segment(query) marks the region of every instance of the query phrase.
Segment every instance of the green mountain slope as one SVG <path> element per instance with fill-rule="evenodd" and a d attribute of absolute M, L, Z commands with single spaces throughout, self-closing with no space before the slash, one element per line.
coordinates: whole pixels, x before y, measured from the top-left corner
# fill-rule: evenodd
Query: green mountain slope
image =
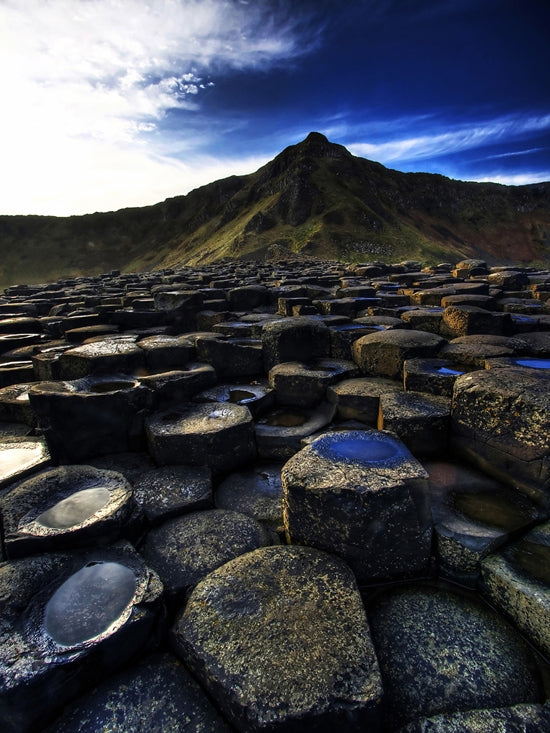
<path fill-rule="evenodd" d="M 550 182 L 519 187 L 454 181 L 438 175 L 418 173 L 404 174 L 350 154 L 343 146 L 331 143 L 319 133 L 311 133 L 303 142 L 285 149 L 273 160 L 251 175 L 229 177 L 152 206 L 74 217 L 0 216 L 0 285 L 53 280 L 63 276 L 89 275 L 116 269 L 132 271 L 206 263 L 225 257 L 262 259 L 268 256 L 286 256 L 290 253 L 352 261 L 416 259 L 429 263 L 475 257 L 494 263 L 550 262 Z"/>

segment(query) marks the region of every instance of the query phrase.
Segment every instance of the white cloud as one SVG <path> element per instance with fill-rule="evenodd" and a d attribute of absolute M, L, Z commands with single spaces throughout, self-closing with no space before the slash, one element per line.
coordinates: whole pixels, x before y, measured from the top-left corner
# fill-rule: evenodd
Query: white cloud
<path fill-rule="evenodd" d="M 474 178 L 473 180 L 477 182 L 489 182 L 498 183 L 506 185 L 523 185 L 546 182 L 550 181 L 550 171 L 542 172 L 538 171 L 536 172 L 526 172 L 515 174 L 504 174 L 497 172 L 493 175 L 490 174 L 480 178 Z"/>
<path fill-rule="evenodd" d="M 197 161 L 184 165 L 161 154 L 162 122 L 169 109 L 198 111 L 202 92 L 215 83 L 216 75 L 231 69 L 260 69 L 300 55 L 307 49 L 299 42 L 296 21 L 269 12 L 270 3 L 263 0 L 249 5 L 228 0 L 47 0 L 1 0 L 0 5 L 0 97 L 4 105 L 0 120 L 0 154 L 4 180 L 9 182 L 7 194 L 2 197 L 0 213 L 82 213 L 92 208 L 107 209 L 157 200 L 175 192 L 167 182 L 180 183 L 182 193 L 204 182 L 205 172 L 196 169 Z M 187 148 L 193 148 L 193 140 L 187 140 Z"/>
<path fill-rule="evenodd" d="M 390 163 L 419 160 L 453 153 L 519 138 L 527 133 L 550 129 L 550 115 L 521 118 L 509 116 L 480 123 L 474 123 L 453 127 L 444 132 L 440 132 L 441 125 L 432 120 L 431 125 L 436 131 L 412 137 L 401 137 L 376 143 L 357 142 L 346 146 L 353 154 L 370 158 L 382 163 Z M 380 130 L 392 130 L 392 122 L 380 123 Z"/>

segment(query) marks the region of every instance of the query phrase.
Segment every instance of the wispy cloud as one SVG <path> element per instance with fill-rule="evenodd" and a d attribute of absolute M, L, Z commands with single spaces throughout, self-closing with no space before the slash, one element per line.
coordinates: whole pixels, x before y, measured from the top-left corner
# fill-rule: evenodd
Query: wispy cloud
<path fill-rule="evenodd" d="M 550 129 L 550 115 L 522 117 L 509 116 L 482 122 L 473 122 L 466 125 L 450 126 L 442 133 L 440 124 L 433 118 L 429 126 L 433 129 L 424 134 L 408 137 L 401 136 L 387 141 L 388 131 L 392 129 L 392 122 L 380 123 L 379 131 L 384 131 L 386 139 L 378 143 L 364 142 L 356 142 L 348 145 L 349 150 L 357 155 L 370 158 L 382 163 L 408 162 L 445 155 L 522 138 L 523 136 Z M 415 127 L 419 123 L 415 118 Z"/>
<path fill-rule="evenodd" d="M 4 0 L 0 4 L 0 64 L 3 70 L 0 91 L 4 109 L 0 119 L 0 152 L 4 173 L 11 177 L 9 196 L 2 201 L 2 213 L 21 211 L 21 202 L 42 200 L 39 213 L 81 212 L 138 203 L 132 189 L 144 191 L 144 176 L 151 176 L 149 204 L 174 190 L 174 177 L 181 182 L 181 193 L 203 182 L 205 173 L 161 154 L 161 127 L 167 112 L 176 109 L 192 114 L 200 109 L 201 95 L 215 84 L 218 75 L 236 70 L 265 69 L 290 60 L 308 51 L 299 31 L 303 16 L 286 14 L 267 0 L 248 3 L 237 0 L 157 0 L 152 4 L 137 0 L 25 0 Z M 88 191 L 79 204 L 74 199 L 74 181 L 78 181 L 118 191 Z M 37 213 L 36 207 L 20 213 Z"/>

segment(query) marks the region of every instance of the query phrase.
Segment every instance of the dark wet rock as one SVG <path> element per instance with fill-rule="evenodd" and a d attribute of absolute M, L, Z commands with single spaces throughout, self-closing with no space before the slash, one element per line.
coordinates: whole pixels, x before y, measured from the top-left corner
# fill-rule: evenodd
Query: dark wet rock
<path fill-rule="evenodd" d="M 247 285 L 230 289 L 227 293 L 227 298 L 229 305 L 232 310 L 251 310 L 268 304 L 270 300 L 270 293 L 268 288 L 262 285 Z"/>
<path fill-rule="evenodd" d="M 86 343 L 63 352 L 59 358 L 59 369 L 61 378 L 70 380 L 80 378 L 99 373 L 133 373 L 143 367 L 145 359 L 143 350 L 136 345 L 132 339 L 116 339 L 112 338 Z"/>
<path fill-rule="evenodd" d="M 463 366 L 465 365 L 475 369 L 484 369 L 485 361 L 490 358 L 511 356 L 518 353 L 523 353 L 527 342 L 509 337 L 484 334 L 473 334 L 475 335 L 457 337 L 444 346 L 439 353 L 439 357 Z"/>
<path fill-rule="evenodd" d="M 29 316 L 18 316 L 20 317 L 4 318 L 6 317 L 0 318 L 0 334 L 39 333 L 42 331 L 42 326 L 40 320 L 37 318 Z"/>
<path fill-rule="evenodd" d="M 202 404 L 194 404 L 190 403 L 177 405 L 173 409 L 155 413 L 146 419 L 146 431 L 149 449 L 158 465 L 184 464 L 189 465 L 207 465 L 215 472 L 226 472 L 239 467 L 256 456 L 256 448 L 254 438 L 254 426 L 250 411 L 244 406 L 227 403 L 210 402 Z"/>
<path fill-rule="evenodd" d="M 550 657 L 550 522 L 533 529 L 516 542 L 483 560 L 481 567 L 481 592 L 498 611 L 511 620 L 546 657 Z"/>
<path fill-rule="evenodd" d="M 14 422 L 32 425 L 36 425 L 36 416 L 30 405 L 28 395 L 28 391 L 33 382 L 16 384 L 6 387 L 0 389 L 0 420 L 8 422 Z"/>
<path fill-rule="evenodd" d="M 440 575 L 474 588 L 479 577 L 481 560 L 523 530 L 544 519 L 546 515 L 517 490 L 507 487 L 482 473 L 456 463 L 440 462 L 428 462 L 423 465 L 427 470 L 436 549 Z"/>
<path fill-rule="evenodd" d="M 48 733 L 97 733 L 102 730 L 117 733 L 148 730 L 152 733 L 230 733 L 231 729 L 210 701 L 203 690 L 189 673 L 173 655 L 165 653 L 148 656 L 143 661 L 106 681 L 71 705 L 57 721 L 48 729 Z"/>
<path fill-rule="evenodd" d="M 366 378 L 345 379 L 327 389 L 327 400 L 336 406 L 336 412 L 338 417 L 345 420 L 357 420 L 375 428 L 378 419 L 380 396 L 386 393 L 401 392 L 402 388 L 398 382 L 389 379 L 378 377 L 364 377 Z"/>
<path fill-rule="evenodd" d="M 188 363 L 185 370 L 174 370 L 140 377 L 141 383 L 152 391 L 153 403 L 158 410 L 175 404 L 192 400 L 198 392 L 212 386 L 216 383 L 216 372 L 211 365 L 199 363 Z"/>
<path fill-rule="evenodd" d="M 42 437 L 34 436 L 5 436 L 0 441 L 0 490 L 9 485 L 51 465 L 52 461 L 47 445 Z"/>
<path fill-rule="evenodd" d="M 353 323 L 330 327 L 330 340 L 331 344 L 330 351 L 331 358 L 339 359 L 352 360 L 352 344 L 359 338 L 364 335 L 371 333 L 374 329 L 367 325 L 363 325 L 359 323 Z"/>
<path fill-rule="evenodd" d="M 154 462 L 147 452 L 123 452 L 122 453 L 108 454 L 92 458 L 86 461 L 91 465 L 97 468 L 113 471 L 120 473 L 132 484 L 141 474 L 156 467 Z"/>
<path fill-rule="evenodd" d="M 415 456 L 424 457 L 444 454 L 448 449 L 449 437 L 451 403 L 448 398 L 415 392 L 406 391 L 381 394 L 377 428 L 390 431 L 397 435 Z"/>
<path fill-rule="evenodd" d="M 20 483 L 0 500 L 2 519 L 4 547 L 6 555 L 10 559 L 43 552 L 70 549 L 84 546 L 109 544 L 118 539 L 137 522 L 136 509 L 133 499 L 131 486 L 121 474 L 85 466 L 68 466 L 55 468 L 39 474 Z"/>
<path fill-rule="evenodd" d="M 441 308 L 437 307 L 431 307 L 429 308 L 413 308 L 402 313 L 401 318 L 411 329 L 424 331 L 439 334 L 441 333 L 441 327 L 443 316 L 443 312 Z"/>
<path fill-rule="evenodd" d="M 260 463 L 247 470 L 233 473 L 223 480 L 217 488 L 214 495 L 214 504 L 219 508 L 237 511 L 251 516 L 271 529 L 280 533 L 284 532 L 282 512 L 282 484 L 280 475 L 281 464 Z"/>
<path fill-rule="evenodd" d="M 325 398 L 328 387 L 343 379 L 352 378 L 358 375 L 359 371 L 355 364 L 346 360 L 328 359 L 322 359 L 306 364 L 294 361 L 277 364 L 269 372 L 268 378 L 270 386 L 274 389 L 277 401 L 280 405 L 290 405 L 300 407 L 312 407 L 318 404 Z"/>
<path fill-rule="evenodd" d="M 256 421 L 255 434 L 258 453 L 262 459 L 285 461 L 301 449 L 302 440 L 328 425 L 334 416 L 334 406 L 327 403 L 322 403 L 313 408 L 290 407 L 279 407 L 263 415 Z"/>
<path fill-rule="evenodd" d="M 32 360 L 19 360 L 17 361 L 9 361 L 0 363 L 0 388 L 2 388 L 19 383 L 35 381 L 35 375 Z"/>
<path fill-rule="evenodd" d="M 288 539 L 292 543 L 311 546 L 336 554 L 346 560 L 361 583 L 415 576 L 426 572 L 429 563 L 432 529 L 425 470 L 397 438 L 381 431 L 365 430 L 361 431 L 343 431 L 322 435 L 288 461 L 282 470 L 284 520 Z"/>
<path fill-rule="evenodd" d="M 263 358 L 261 341 L 257 339 L 249 339 L 241 338 L 233 339 L 220 334 L 213 333 L 206 335 L 200 335 L 196 340 L 197 357 L 202 361 L 211 364 L 219 377 L 224 379 L 251 378 L 263 374 Z"/>
<path fill-rule="evenodd" d="M 550 500 L 550 470 L 548 437 L 550 430 L 550 374 L 543 370 L 530 370 L 519 368 L 504 368 L 472 372 L 456 379 L 454 392 L 452 414 L 452 446 L 476 466 L 507 483 L 516 483 L 529 494 L 548 504 Z"/>
<path fill-rule="evenodd" d="M 330 334 L 328 326 L 319 320 L 303 316 L 299 317 L 293 317 L 272 321 L 264 325 L 262 332 L 262 340 L 264 367 L 267 371 L 277 364 L 290 361 L 298 361 L 307 363 L 316 359 L 328 357 L 330 352 Z"/>
<path fill-rule="evenodd" d="M 195 358 L 196 352 L 193 342 L 185 335 L 174 336 L 166 335 L 154 335 L 142 338 L 138 341 L 137 346 L 143 350 L 145 355 L 145 364 L 147 368 L 155 372 L 165 372 L 174 369 L 182 370 L 187 364 L 187 363 Z"/>
<path fill-rule="evenodd" d="M 344 563 L 324 553 L 308 548 L 280 546 L 260 549 L 231 561 L 214 572 L 198 585 L 172 630 L 172 639 L 176 651 L 202 682 L 231 722 L 241 731 L 326 731 L 342 724 L 346 730 L 378 730 L 378 713 L 382 692 L 377 664 L 362 603 L 353 576 Z"/>
<path fill-rule="evenodd" d="M 64 463 L 75 463 L 97 455 L 135 450 L 139 450 L 144 441 L 143 428 L 143 412 L 151 404 L 151 392 L 136 379 L 123 375 L 97 375 L 69 381 L 41 382 L 31 387 L 28 394 L 31 406 L 37 417 L 38 423 L 43 432 L 52 456 L 58 461 Z"/>
<path fill-rule="evenodd" d="M 191 513 L 171 519 L 149 531 L 139 549 L 140 553 L 157 572 L 164 586 L 167 597 L 173 607 L 181 607 L 193 587 L 209 573 L 234 558 L 263 546 L 272 544 L 272 537 L 261 524 L 251 517 L 238 512 L 220 509 L 211 509 Z"/>
<path fill-rule="evenodd" d="M 420 718 L 480 708 L 504 707 L 522 703 L 539 703 L 544 700 L 539 669 L 533 652 L 518 634 L 502 619 L 475 600 L 443 590 L 410 587 L 405 589 L 395 589 L 377 598 L 368 610 L 374 643 L 383 679 L 385 722 L 390 731 Z"/>
<path fill-rule="evenodd" d="M 44 341 L 44 335 L 37 333 L 5 333 L 0 335 L 0 354 L 4 354 L 13 350 L 35 344 L 39 344 Z"/>
<path fill-rule="evenodd" d="M 446 342 L 443 338 L 435 334 L 409 329 L 394 329 L 366 335 L 357 340 L 354 344 L 352 350 L 354 359 L 364 374 L 369 375 L 387 377 L 397 379 L 402 377 L 404 360 L 412 358 L 427 358 L 436 356 Z"/>
<path fill-rule="evenodd" d="M 141 508 L 148 522 L 154 525 L 188 512 L 212 507 L 213 501 L 212 480 L 210 468 L 204 466 L 195 466 L 175 465 L 157 468 L 145 472 L 135 477 L 133 484 L 135 500 Z"/>
<path fill-rule="evenodd" d="M 409 359 L 404 362 L 403 371 L 404 387 L 406 391 L 421 392 L 451 398 L 456 378 L 470 369 L 464 367 L 460 369 L 453 361 L 446 359 Z"/>
<path fill-rule="evenodd" d="M 246 383 L 218 384 L 195 395 L 194 400 L 198 402 L 210 402 L 214 401 L 223 402 L 228 402 L 245 406 L 249 409 L 254 419 L 267 410 L 273 407 L 275 403 L 275 393 L 269 386 L 266 379 L 262 379 Z"/>
<path fill-rule="evenodd" d="M 2 611 L 0 615 L 0 721 L 5 732 L 19 733 L 43 725 L 67 702 L 155 641 L 161 606 L 162 585 L 154 572 L 146 567 L 130 545 L 121 545 L 76 555 L 51 553 L 4 563 L 0 567 L 0 592 Z"/>
<path fill-rule="evenodd" d="M 399 733 L 478 733 L 490 731 L 508 733 L 539 733 L 550 730 L 550 707 L 536 704 L 524 704 L 508 707 L 477 710 L 438 715 L 428 718 L 422 718 L 399 729 Z"/>

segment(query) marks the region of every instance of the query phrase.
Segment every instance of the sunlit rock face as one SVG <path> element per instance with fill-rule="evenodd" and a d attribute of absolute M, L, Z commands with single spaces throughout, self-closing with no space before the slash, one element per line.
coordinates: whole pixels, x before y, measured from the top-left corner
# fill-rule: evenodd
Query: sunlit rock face
<path fill-rule="evenodd" d="M 288 539 L 293 543 L 316 547 L 338 555 L 347 561 L 361 583 L 418 575 L 428 571 L 432 529 L 427 490 L 427 473 L 401 441 L 383 431 L 365 430 L 328 433 L 318 438 L 288 461 L 282 470 L 284 520 Z"/>
<path fill-rule="evenodd" d="M 2 600 L 0 619 L 0 720 L 5 731 L 12 732 L 34 729 L 61 709 L 64 704 L 154 641 L 161 605 L 162 586 L 156 574 L 146 566 L 130 545 L 122 544 L 80 555 L 44 554 L 5 563 L 0 567 L 0 588 Z"/>
<path fill-rule="evenodd" d="M 55 468 L 23 481 L 0 500 L 5 551 L 8 558 L 20 557 L 38 552 L 72 548 L 95 544 L 106 544 L 120 538 L 125 532 L 131 532 L 133 524 L 138 524 L 138 519 L 130 485 L 122 475 L 115 472 L 102 470 L 87 466 L 69 466 Z"/>
<path fill-rule="evenodd" d="M 508 483 L 518 484 L 525 492 L 548 505 L 550 501 L 550 463 L 549 459 L 550 409 L 550 371 L 517 367 L 478 371 L 458 377 L 453 394 L 451 442 L 454 449 L 487 472 Z"/>
<path fill-rule="evenodd" d="M 341 725 L 351 730 L 377 729 L 382 692 L 377 663 L 362 602 L 353 575 L 341 560 L 314 549 L 282 546 L 260 549 L 237 558 L 210 574 L 195 590 L 172 630 L 172 642 L 176 651 L 202 682 L 231 722 L 241 731 L 269 730 L 273 731 L 330 730 Z"/>

